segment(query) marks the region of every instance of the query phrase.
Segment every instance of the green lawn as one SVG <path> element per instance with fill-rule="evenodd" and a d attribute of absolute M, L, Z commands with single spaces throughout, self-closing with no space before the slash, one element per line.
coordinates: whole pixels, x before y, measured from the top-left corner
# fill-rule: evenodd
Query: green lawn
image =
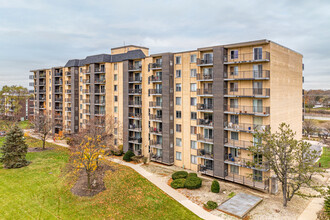
<path fill-rule="evenodd" d="M 27 121 L 22 121 L 18 122 L 19 126 L 23 129 L 27 129 L 31 128 L 32 125 L 30 121 L 26 120 Z M 12 124 L 16 123 L 14 122 L 9 122 L 7 120 L 7 124 L 4 120 L 0 120 L 0 131 L 7 130 L 8 130 L 8 122 L 9 124 L 9 125 Z"/>
<path fill-rule="evenodd" d="M 72 184 L 66 176 L 61 171 L 68 159 L 68 153 L 66 149 L 56 147 L 55 149 L 47 151 L 34 153 L 28 153 L 27 157 L 32 163 L 27 167 L 17 169 L 7 170 L 0 168 L 0 219 L 198 219 L 198 217 L 163 192 L 137 173 L 132 169 L 116 164 L 111 164 L 117 168 L 115 172 L 108 171 L 104 178 L 107 189 L 99 194 L 91 198 L 83 198 L 72 195 L 70 191 Z M 31 138 L 26 138 L 30 146 L 41 146 L 41 142 Z"/>
<path fill-rule="evenodd" d="M 319 161 L 317 162 L 320 162 L 322 166 L 322 167 L 326 168 L 330 168 L 330 148 L 328 147 L 324 147 L 323 149 L 323 153 Z"/>

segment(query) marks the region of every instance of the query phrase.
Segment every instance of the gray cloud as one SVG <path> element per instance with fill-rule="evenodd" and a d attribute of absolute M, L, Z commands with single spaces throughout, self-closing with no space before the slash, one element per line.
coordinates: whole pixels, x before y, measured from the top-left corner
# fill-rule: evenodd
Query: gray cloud
<path fill-rule="evenodd" d="M 67 60 L 73 58 L 83 58 L 88 55 L 100 53 L 109 53 L 111 47 L 120 46 L 124 43 L 142 45 L 150 48 L 151 53 L 187 50 L 205 46 L 268 38 L 304 54 L 305 72 L 305 88 L 329 89 L 330 75 L 329 65 L 330 61 L 330 2 L 325 0 L 301 1 L 290 0 L 265 1 L 257 0 L 253 1 L 185 0 L 176 1 L 172 0 L 138 0 L 108 1 L 104 0 L 94 1 L 81 0 L 71 1 L 59 0 L 55 1 L 35 0 L 0 0 L 0 62 L 1 66 L 0 75 L 0 87 L 6 84 L 19 84 L 27 86 L 29 70 L 35 68 L 64 65 Z"/>

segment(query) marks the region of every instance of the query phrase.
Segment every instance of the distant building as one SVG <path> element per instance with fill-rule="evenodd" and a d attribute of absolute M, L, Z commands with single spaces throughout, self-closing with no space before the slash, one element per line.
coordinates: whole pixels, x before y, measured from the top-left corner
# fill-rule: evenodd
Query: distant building
<path fill-rule="evenodd" d="M 31 98 L 29 94 L 24 94 L 21 98 L 17 99 L 18 94 L 14 94 L 4 93 L 2 98 L 0 101 L 1 108 L 0 115 L 5 118 L 17 117 L 17 120 L 29 120 L 33 119 L 34 109 L 34 101 L 33 97 Z M 15 106 L 19 106 L 20 110 L 16 111 Z M 15 100 L 18 100 L 18 105 L 13 103 L 17 101 Z"/>

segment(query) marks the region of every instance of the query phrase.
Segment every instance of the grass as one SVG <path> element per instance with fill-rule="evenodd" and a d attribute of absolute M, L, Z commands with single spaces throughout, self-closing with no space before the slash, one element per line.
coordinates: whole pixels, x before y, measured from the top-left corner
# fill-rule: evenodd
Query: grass
<path fill-rule="evenodd" d="M 13 124 L 16 122 L 11 122 L 7 121 L 7 122 L 3 120 L 0 120 L 0 131 L 8 131 L 8 125 L 10 128 L 12 123 Z M 27 121 L 19 121 L 18 123 L 20 128 L 23 129 L 28 129 L 32 127 L 32 125 L 30 121 L 26 120 Z"/>
<path fill-rule="evenodd" d="M 317 162 L 321 163 L 322 167 L 326 168 L 330 168 L 330 147 L 324 147 L 323 150 L 323 154 L 321 156 L 320 160 Z"/>
<path fill-rule="evenodd" d="M 231 192 L 228 196 L 230 198 L 234 197 L 236 194 L 235 192 Z"/>
<path fill-rule="evenodd" d="M 116 168 L 115 172 L 108 171 L 104 178 L 107 189 L 99 194 L 91 198 L 78 197 L 73 195 L 70 191 L 72 184 L 71 180 L 62 173 L 63 168 L 68 160 L 68 150 L 48 143 L 46 147 L 53 147 L 53 149 L 48 151 L 28 153 L 26 158 L 32 162 L 29 166 L 18 169 L 7 170 L 0 167 L 0 193 L 1 197 L 0 202 L 0 215 L 2 219 L 200 219 L 187 209 L 167 195 L 140 175 L 130 168 L 116 164 L 110 164 Z M 27 137 L 27 143 L 32 147 L 41 147 L 41 141 Z"/>

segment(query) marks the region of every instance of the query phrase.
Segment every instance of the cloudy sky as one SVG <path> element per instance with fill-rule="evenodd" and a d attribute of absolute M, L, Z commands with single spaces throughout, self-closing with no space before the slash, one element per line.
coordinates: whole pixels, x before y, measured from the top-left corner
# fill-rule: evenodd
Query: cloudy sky
<path fill-rule="evenodd" d="M 201 47 L 261 39 L 269 39 L 302 53 L 304 57 L 305 71 L 305 89 L 330 89 L 330 0 L 290 0 L 286 1 L 282 0 L 271 1 L 259 0 L 222 1 L 218 0 L 123 0 L 119 1 L 101 0 L 70 0 L 0 0 L 0 86 L 17 84 L 27 86 L 29 81 L 28 77 L 30 69 L 64 65 L 68 59 L 77 58 L 84 58 L 88 55 L 103 53 L 110 53 L 110 48 L 130 44 L 145 46 L 150 48 L 150 53 L 187 50 L 195 49 Z"/>

